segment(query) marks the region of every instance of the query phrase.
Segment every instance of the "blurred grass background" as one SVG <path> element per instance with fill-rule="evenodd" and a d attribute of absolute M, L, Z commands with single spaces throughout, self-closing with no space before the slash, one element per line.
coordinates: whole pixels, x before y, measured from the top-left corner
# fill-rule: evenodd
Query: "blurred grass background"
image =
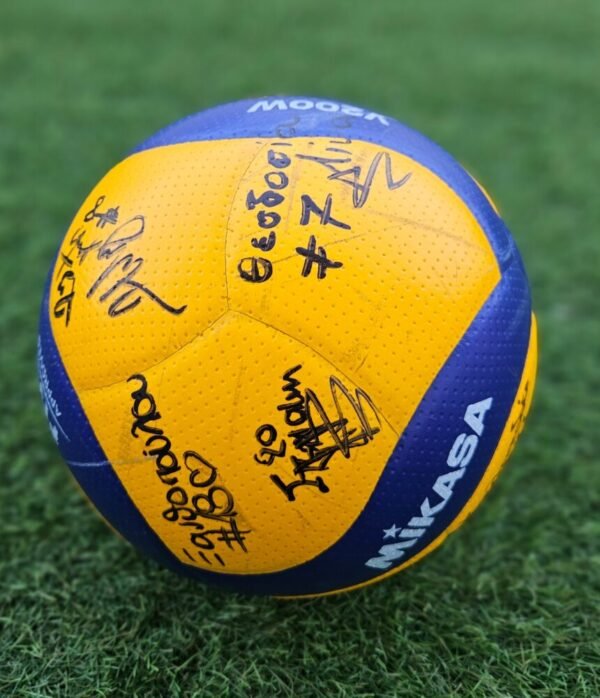
<path fill-rule="evenodd" d="M 600 194 L 600 4 L 595 0 L 523 0 L 519 3 L 393 1 L 201 2 L 85 2 L 27 0 L 0 4 L 0 310 L 2 407 L 0 411 L 0 696 L 596 696 L 600 694 L 598 667 L 600 424 Z M 38 398 L 34 359 L 38 307 L 45 273 L 75 209 L 97 179 L 133 145 L 176 118 L 220 102 L 272 93 L 313 94 L 366 105 L 423 131 L 460 159 L 493 195 L 516 238 L 529 272 L 541 333 L 541 372 L 532 417 L 512 461 L 482 509 L 432 557 L 381 585 L 336 598 L 288 603 L 229 595 L 175 577 L 143 559 L 108 531 L 77 493 L 49 435 Z"/>

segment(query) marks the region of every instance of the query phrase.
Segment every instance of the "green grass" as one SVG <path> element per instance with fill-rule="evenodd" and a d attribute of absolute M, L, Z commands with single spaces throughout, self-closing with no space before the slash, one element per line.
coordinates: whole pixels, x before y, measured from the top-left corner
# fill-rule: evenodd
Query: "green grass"
<path fill-rule="evenodd" d="M 600 156 L 599 121 L 600 5 L 596 0 L 524 0 L 520 3 L 317 0 L 290 2 L 55 2 L 5 0 L 0 6 L 0 307 L 2 398 L 0 440 L 0 696 L 536 696 L 599 696 L 599 628 L 600 342 Z M 427 560 L 384 583 L 346 596 L 290 603 L 230 595 L 180 579 L 141 558 L 101 524 L 76 491 L 47 430 L 38 397 L 34 362 L 37 315 L 44 275 L 73 212 L 94 183 L 128 148 L 171 120 L 222 101 L 268 93 L 307 93 L 354 101 L 392 115 L 425 132 L 462 160 L 493 194 L 514 233 L 528 267 L 541 329 L 541 372 L 532 416 L 518 449 L 490 497 L 464 528 Z"/>

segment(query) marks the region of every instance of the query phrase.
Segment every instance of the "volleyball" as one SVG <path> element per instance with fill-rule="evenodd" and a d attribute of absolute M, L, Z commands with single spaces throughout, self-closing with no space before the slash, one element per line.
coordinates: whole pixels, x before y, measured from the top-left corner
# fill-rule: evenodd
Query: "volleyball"
<path fill-rule="evenodd" d="M 514 241 L 488 194 L 466 169 L 426 137 L 378 112 L 326 99 L 276 96 L 230 103 L 195 114 L 166 127 L 134 149 L 99 181 L 76 213 L 49 272 L 41 309 L 38 350 L 40 388 L 52 436 L 80 487 L 107 522 L 141 552 L 176 572 L 235 591 L 286 597 L 316 596 L 357 588 L 390 576 L 427 555 L 464 522 L 490 489 L 522 431 L 534 390 L 537 357 L 536 328 L 526 273 Z"/>

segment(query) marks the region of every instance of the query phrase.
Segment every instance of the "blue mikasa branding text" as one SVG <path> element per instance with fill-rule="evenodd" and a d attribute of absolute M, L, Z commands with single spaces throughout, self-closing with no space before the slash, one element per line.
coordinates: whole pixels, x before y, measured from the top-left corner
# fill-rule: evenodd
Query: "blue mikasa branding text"
<path fill-rule="evenodd" d="M 446 464 L 451 469 L 439 476 L 432 487 L 433 496 L 428 496 L 422 501 L 418 515 L 412 517 L 405 527 L 397 527 L 395 523 L 383 531 L 383 540 L 391 539 L 398 541 L 383 545 L 378 552 L 378 556 L 367 560 L 365 565 L 372 568 L 384 570 L 396 563 L 404 556 L 407 550 L 416 544 L 434 522 L 436 517 L 445 507 L 452 496 L 454 487 L 457 481 L 462 478 L 475 453 L 485 428 L 484 422 L 486 414 L 492 406 L 493 398 L 489 397 L 478 402 L 468 405 L 463 419 L 470 431 L 458 434 L 448 454 Z"/>
<path fill-rule="evenodd" d="M 286 110 L 294 110 L 298 111 L 317 110 L 322 112 L 339 113 L 349 116 L 359 117 L 369 121 L 376 121 L 385 126 L 389 126 L 389 120 L 385 117 L 379 114 L 367 111 L 359 107 L 330 101 L 320 100 L 314 100 L 302 98 L 294 99 L 265 99 L 257 101 L 248 108 L 247 113 L 251 113 L 259 111 Z"/>

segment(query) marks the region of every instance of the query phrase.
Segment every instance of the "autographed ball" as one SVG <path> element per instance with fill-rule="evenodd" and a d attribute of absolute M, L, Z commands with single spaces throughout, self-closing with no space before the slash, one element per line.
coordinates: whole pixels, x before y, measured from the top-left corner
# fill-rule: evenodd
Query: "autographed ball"
<path fill-rule="evenodd" d="M 38 349 L 40 387 L 51 431 L 77 482 L 110 525 L 143 552 L 174 571 L 233 590 L 289 597 L 324 594 L 360 587 L 397 572 L 433 551 L 479 505 L 515 446 L 531 402 L 536 370 L 536 330 L 526 275 L 516 246 L 490 198 L 469 173 L 433 142 L 387 116 L 355 106 L 320 99 L 272 97 L 226 104 L 185 118 L 150 137 L 104 176 L 78 209 L 50 270 L 42 305 Z"/>

